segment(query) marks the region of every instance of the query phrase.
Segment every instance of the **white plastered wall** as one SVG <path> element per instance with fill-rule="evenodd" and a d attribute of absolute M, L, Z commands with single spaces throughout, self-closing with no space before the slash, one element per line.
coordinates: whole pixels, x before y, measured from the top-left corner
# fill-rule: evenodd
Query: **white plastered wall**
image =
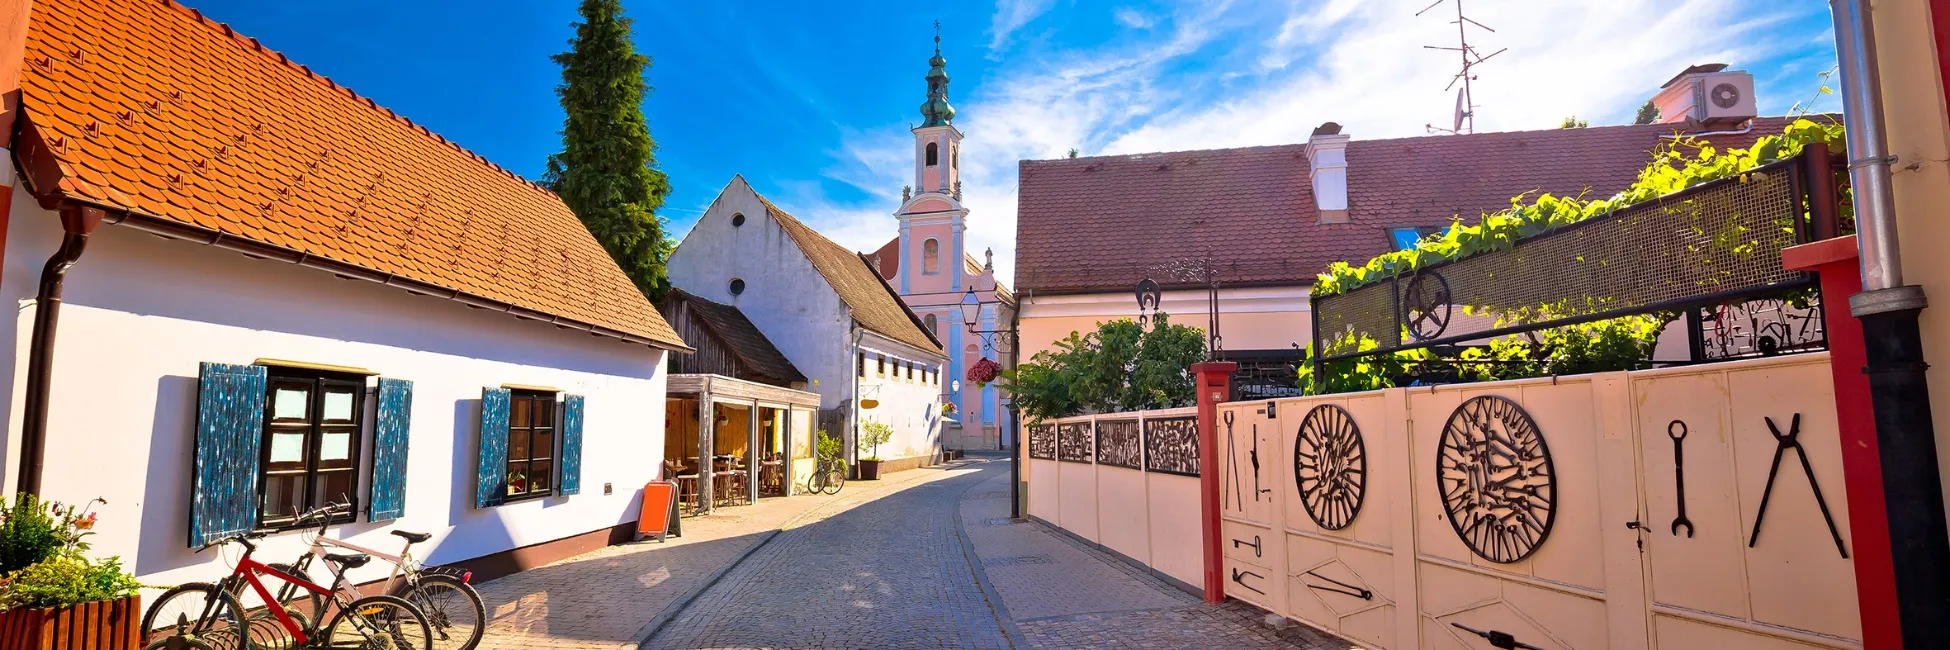
<path fill-rule="evenodd" d="M 405 517 L 375 525 L 361 520 L 334 529 L 332 535 L 391 552 L 400 546 L 391 528 L 434 534 L 415 551 L 428 563 L 448 563 L 634 522 L 641 486 L 653 476 L 662 456 L 665 382 L 663 351 L 590 335 L 283 263 L 253 259 L 223 249 L 149 235 L 126 226 L 102 225 L 68 276 L 55 353 L 42 494 L 68 503 L 103 497 L 92 554 L 117 555 L 147 585 L 216 579 L 229 569 L 214 551 L 198 555 L 186 548 L 199 361 L 241 364 L 271 358 L 359 367 L 414 382 Z M 474 509 L 479 402 L 482 386 L 506 383 L 549 386 L 587 397 L 581 495 L 525 501 L 487 509 Z M 27 350 L 41 265 L 60 240 L 59 220 L 20 191 L 12 206 L 0 295 L 19 306 L 14 318 L 0 319 L 1 336 L 12 335 L 13 373 L 0 373 L 7 418 L 7 488 L 15 481 Z M 283 533 L 262 544 L 260 560 L 290 561 L 301 551 L 298 533 Z M 371 397 L 359 487 L 369 488 Z M 384 577 L 376 562 L 353 574 L 359 581 Z"/>

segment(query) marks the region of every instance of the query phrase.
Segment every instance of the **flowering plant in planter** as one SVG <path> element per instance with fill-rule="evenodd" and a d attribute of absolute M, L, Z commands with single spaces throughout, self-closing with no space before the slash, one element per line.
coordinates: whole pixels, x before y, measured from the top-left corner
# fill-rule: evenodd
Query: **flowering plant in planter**
<path fill-rule="evenodd" d="M 88 538 L 98 519 L 91 506 L 105 501 L 98 498 L 80 506 L 41 501 L 32 494 L 21 494 L 10 508 L 0 501 L 0 593 L 0 647 L 37 647 L 53 638 L 92 638 L 105 636 L 106 631 L 134 626 L 140 610 L 137 594 L 141 585 L 121 564 L 119 556 L 93 561 L 86 556 Z"/>
<path fill-rule="evenodd" d="M 1002 369 L 1000 365 L 994 361 L 986 358 L 982 358 L 970 365 L 966 373 L 966 379 L 975 383 L 980 387 L 996 380 Z"/>

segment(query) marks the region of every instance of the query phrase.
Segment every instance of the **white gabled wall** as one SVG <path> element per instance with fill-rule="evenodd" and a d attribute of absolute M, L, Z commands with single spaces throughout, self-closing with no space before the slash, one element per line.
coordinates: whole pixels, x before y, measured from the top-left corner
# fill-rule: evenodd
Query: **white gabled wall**
<path fill-rule="evenodd" d="M 893 433 L 888 442 L 879 447 L 878 456 L 886 461 L 931 454 L 939 451 L 942 441 L 941 386 L 926 381 L 918 371 L 910 381 L 903 366 L 897 374 L 894 363 L 912 361 L 939 369 L 944 365 L 940 358 L 925 357 L 913 348 L 870 333 L 861 344 L 868 357 L 866 375 L 859 379 L 861 398 L 877 400 L 875 408 L 860 410 L 861 418 L 886 423 L 892 427 Z M 878 371 L 874 355 L 884 355 L 890 359 L 884 378 Z M 875 450 L 862 446 L 859 457 L 874 456 Z"/>
<path fill-rule="evenodd" d="M 42 494 L 69 503 L 105 497 L 92 553 L 119 556 L 147 585 L 216 579 L 229 569 L 216 552 L 193 554 L 186 545 L 199 361 L 245 364 L 270 358 L 361 367 L 414 382 L 405 517 L 381 524 L 359 522 L 334 528 L 333 535 L 390 552 L 400 546 L 391 528 L 435 534 L 416 550 L 429 563 L 447 563 L 598 530 L 636 519 L 640 487 L 654 475 L 662 456 L 665 382 L 664 352 L 364 282 L 194 243 L 163 239 L 124 226 L 102 225 L 69 275 L 58 331 Z M 473 507 L 481 387 L 504 383 L 550 386 L 587 397 L 581 493 L 480 509 Z M 20 191 L 12 207 L 0 295 L 21 306 L 14 318 L 0 320 L 13 336 L 14 373 L 0 375 L 7 401 L 7 492 L 14 486 L 28 344 L 39 267 L 59 242 L 59 221 Z M 264 560 L 290 561 L 301 552 L 296 532 L 274 535 L 259 551 Z M 369 392 L 359 488 L 369 489 L 372 402 Z M 385 576 L 376 562 L 354 574 L 361 581 Z"/>
<path fill-rule="evenodd" d="M 672 286 L 712 301 L 734 305 L 815 385 L 807 389 L 822 395 L 821 409 L 842 408 L 852 396 L 850 334 L 851 318 L 844 303 L 779 224 L 771 218 L 763 203 L 742 178 L 734 178 L 672 253 L 667 265 Z M 745 291 L 734 297 L 727 288 L 733 278 L 745 280 Z M 732 226 L 733 215 L 744 214 L 744 225 Z"/>

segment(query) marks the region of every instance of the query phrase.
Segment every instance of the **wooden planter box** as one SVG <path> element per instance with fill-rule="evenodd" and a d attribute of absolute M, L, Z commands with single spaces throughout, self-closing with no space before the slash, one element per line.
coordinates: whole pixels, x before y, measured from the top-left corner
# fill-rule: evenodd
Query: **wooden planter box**
<path fill-rule="evenodd" d="M 68 607 L 45 609 L 23 609 L 0 611 L 0 650 L 136 650 L 140 647 L 138 630 L 141 612 L 140 596 L 133 596 L 123 599 L 85 603 Z"/>

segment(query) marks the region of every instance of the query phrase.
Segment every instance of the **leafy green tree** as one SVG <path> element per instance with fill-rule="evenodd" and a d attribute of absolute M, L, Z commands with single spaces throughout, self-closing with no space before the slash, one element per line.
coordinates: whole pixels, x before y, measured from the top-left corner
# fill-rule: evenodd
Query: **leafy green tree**
<path fill-rule="evenodd" d="M 879 460 L 878 453 L 878 447 L 891 439 L 893 431 L 890 425 L 872 420 L 865 420 L 860 427 L 858 441 L 861 446 L 870 446 L 873 450 L 870 456 L 862 458 L 862 460 Z"/>
<path fill-rule="evenodd" d="M 1660 119 L 1661 113 L 1657 106 L 1650 100 L 1649 100 L 1639 108 L 1635 116 L 1633 124 L 1652 124 Z"/>
<path fill-rule="evenodd" d="M 1204 334 L 1198 328 L 1170 323 L 1168 314 L 1158 313 L 1148 330 L 1129 318 L 1102 323 L 1096 331 L 1087 335 L 1076 332 L 1057 342 L 1054 350 L 1040 352 L 1013 370 L 1003 372 L 1001 384 L 1033 421 L 1091 412 L 1101 413 L 1190 406 L 1196 397 L 1189 367 L 1205 357 Z"/>
<path fill-rule="evenodd" d="M 1564 129 L 1577 128 L 1585 128 L 1589 126 L 1587 121 L 1578 119 L 1575 115 L 1564 118 L 1560 128 Z"/>
<path fill-rule="evenodd" d="M 655 146 L 641 108 L 649 87 L 644 76 L 652 60 L 634 50 L 631 19 L 624 17 L 620 0 L 582 0 L 579 10 L 581 17 L 569 51 L 552 57 L 562 68 L 563 82 L 556 90 L 566 114 L 563 132 L 563 151 L 549 156 L 544 184 L 560 196 L 643 293 L 653 300 L 661 299 L 669 287 L 665 266 L 672 245 L 665 237 L 662 220 L 656 213 L 671 189 L 665 174 L 656 168 Z"/>

